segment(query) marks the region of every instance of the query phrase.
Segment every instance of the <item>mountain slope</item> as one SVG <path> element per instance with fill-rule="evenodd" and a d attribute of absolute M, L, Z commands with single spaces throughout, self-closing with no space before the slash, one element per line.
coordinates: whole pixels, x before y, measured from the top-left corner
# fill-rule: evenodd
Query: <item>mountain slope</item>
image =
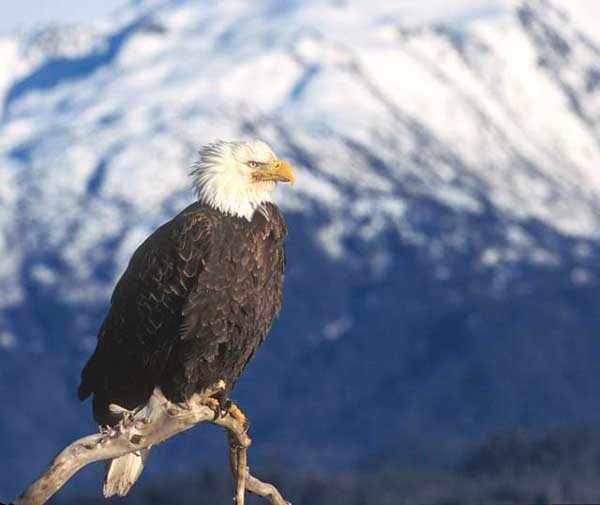
<path fill-rule="evenodd" d="M 599 286 L 600 103 L 598 49 L 560 10 L 543 0 L 531 0 L 510 11 L 462 25 L 405 26 L 386 2 L 359 2 L 346 9 L 340 2 L 261 3 L 155 2 L 133 4 L 109 23 L 63 37 L 60 32 L 0 44 L 12 77 L 1 82 L 0 183 L 0 394 L 12 407 L 0 413 L 0 447 L 8 473 L 0 471 L 0 488 L 14 493 L 65 442 L 92 429 L 88 405 L 79 405 L 74 396 L 80 369 L 92 348 L 111 290 L 134 248 L 157 226 L 192 200 L 186 173 L 198 146 L 214 138 L 261 137 L 297 168 L 298 186 L 278 194 L 289 225 L 289 264 L 283 312 L 264 348 L 240 383 L 235 396 L 254 419 L 254 458 L 309 467 L 377 466 L 383 461 L 434 463 L 453 461 L 493 431 L 510 428 L 538 430 L 598 416 L 600 317 L 595 309 Z M 222 447 L 209 435 L 193 444 L 174 443 L 158 452 L 176 472 Z"/>

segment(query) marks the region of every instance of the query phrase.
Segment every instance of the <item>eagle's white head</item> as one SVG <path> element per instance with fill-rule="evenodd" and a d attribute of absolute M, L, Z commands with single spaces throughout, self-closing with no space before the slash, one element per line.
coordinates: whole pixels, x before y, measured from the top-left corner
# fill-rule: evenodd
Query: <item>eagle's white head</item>
<path fill-rule="evenodd" d="M 289 164 L 277 159 L 269 145 L 262 141 L 237 141 L 231 142 L 219 140 L 202 147 L 199 152 L 199 159 L 194 165 L 191 172 L 195 190 L 200 201 L 228 214 L 251 220 L 256 210 L 263 211 L 265 203 L 271 202 L 271 194 L 277 181 L 294 183 L 295 177 Z"/>

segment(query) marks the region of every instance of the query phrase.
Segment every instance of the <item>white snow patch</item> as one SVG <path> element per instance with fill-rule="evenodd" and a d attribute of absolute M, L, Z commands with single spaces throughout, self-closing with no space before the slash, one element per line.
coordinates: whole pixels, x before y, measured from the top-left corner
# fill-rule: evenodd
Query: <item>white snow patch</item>
<path fill-rule="evenodd" d="M 15 348 L 17 344 L 17 341 L 14 335 L 10 332 L 3 330 L 5 331 L 0 331 L 0 349 L 11 350 Z"/>
<path fill-rule="evenodd" d="M 579 286 L 589 284 L 594 281 L 594 274 L 587 269 L 578 267 L 573 269 L 570 276 L 572 283 Z"/>
<path fill-rule="evenodd" d="M 30 273 L 32 278 L 39 283 L 45 285 L 50 285 L 55 284 L 57 279 L 57 275 L 55 271 L 46 265 L 41 264 L 37 264 L 32 267 Z"/>
<path fill-rule="evenodd" d="M 326 340 L 333 341 L 337 340 L 343 336 L 352 326 L 353 322 L 350 318 L 346 316 L 342 316 L 325 324 L 323 330 L 323 334 Z"/>

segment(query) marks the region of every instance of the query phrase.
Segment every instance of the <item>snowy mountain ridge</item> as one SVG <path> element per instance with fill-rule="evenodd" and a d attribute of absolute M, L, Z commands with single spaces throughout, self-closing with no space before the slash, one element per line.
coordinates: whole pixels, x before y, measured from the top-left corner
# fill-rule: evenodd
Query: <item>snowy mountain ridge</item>
<path fill-rule="evenodd" d="M 57 417 L 43 427 L 43 439 L 32 451 L 40 465 L 79 429 L 88 406 L 78 406 L 74 395 L 79 369 L 91 349 L 111 291 L 134 249 L 151 231 L 192 201 L 187 174 L 198 146 L 216 138 L 259 137 L 271 143 L 277 155 L 292 162 L 299 178 L 295 191 L 283 187 L 277 196 L 290 225 L 290 263 L 284 312 L 256 365 L 251 366 L 238 394 L 252 404 L 270 444 L 264 454 L 295 439 L 301 449 L 298 464 L 315 461 L 317 441 L 332 435 L 331 419 L 338 419 L 359 399 L 385 394 L 399 401 L 394 420 L 403 434 L 399 452 L 426 434 L 444 445 L 439 452 L 452 455 L 474 430 L 481 433 L 508 426 L 545 426 L 554 407 L 565 422 L 578 417 L 555 398 L 531 413 L 523 389 L 552 369 L 580 367 L 585 389 L 566 371 L 564 382 L 544 385 L 573 406 L 595 397 L 593 358 L 598 352 L 591 335 L 597 321 L 563 307 L 563 291 L 592 299 L 599 285 L 600 107 L 600 49 L 561 10 L 545 0 L 527 0 L 508 10 L 461 25 L 406 26 L 390 2 L 260 2 L 134 2 L 111 21 L 87 29 L 49 30 L 20 41 L 8 37 L 0 40 L 2 117 L 0 125 L 0 388 L 27 422 L 17 426 L 9 413 L 0 413 L 0 446 L 18 475 L 32 476 L 19 443 L 48 408 L 44 390 L 52 387 Z M 304 435 L 292 431 L 295 416 L 314 403 L 310 370 L 324 369 L 320 393 L 337 397 Z M 318 464 L 331 465 L 377 456 L 386 445 L 374 434 Z M 288 411 L 290 431 L 269 431 L 277 400 L 294 398 L 297 406 Z M 533 341 L 547 324 L 557 332 L 534 373 L 527 357 L 540 349 Z M 548 315 L 532 304 L 533 322 L 498 316 L 529 305 L 528 298 L 548 297 Z M 441 420 L 435 409 L 452 401 L 463 406 L 460 417 Z M 503 398 L 497 407 L 486 402 L 481 386 Z M 38 374 L 23 379 L 21 372 L 33 360 L 39 363 Z M 450 327 L 456 348 L 445 343 L 439 328 Z M 505 380 L 501 366 L 515 367 L 515 376 Z M 570 348 L 572 362 L 559 357 L 562 346 Z M 515 347 L 524 346 L 521 362 L 512 358 Z M 495 343 L 483 347 L 474 335 Z M 318 284 L 322 300 L 313 297 Z"/>

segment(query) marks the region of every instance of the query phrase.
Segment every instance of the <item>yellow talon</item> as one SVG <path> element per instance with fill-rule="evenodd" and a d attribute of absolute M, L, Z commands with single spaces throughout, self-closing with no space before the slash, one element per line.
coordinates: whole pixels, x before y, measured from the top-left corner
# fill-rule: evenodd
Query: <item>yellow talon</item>
<path fill-rule="evenodd" d="M 229 409 L 229 413 L 232 414 L 230 415 L 244 426 L 246 426 L 248 421 L 246 417 L 242 411 L 234 404 L 232 404 Z"/>
<path fill-rule="evenodd" d="M 220 404 L 218 400 L 216 398 L 208 397 L 210 398 L 206 398 L 204 403 L 213 410 L 217 410 L 216 411 L 220 408 Z"/>

